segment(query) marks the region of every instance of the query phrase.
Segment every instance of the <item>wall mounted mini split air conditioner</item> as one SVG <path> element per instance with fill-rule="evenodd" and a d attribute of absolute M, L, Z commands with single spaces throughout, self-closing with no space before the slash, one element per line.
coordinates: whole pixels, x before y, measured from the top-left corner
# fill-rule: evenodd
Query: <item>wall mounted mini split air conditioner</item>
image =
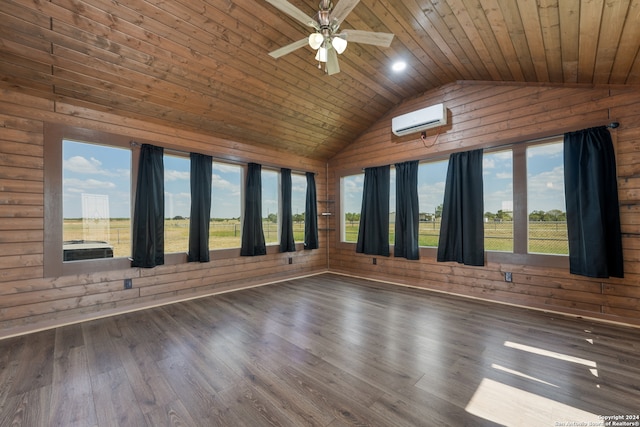
<path fill-rule="evenodd" d="M 402 136 L 423 131 L 429 129 L 447 124 L 447 112 L 445 106 L 441 103 L 392 118 L 392 131 L 397 136 Z"/>

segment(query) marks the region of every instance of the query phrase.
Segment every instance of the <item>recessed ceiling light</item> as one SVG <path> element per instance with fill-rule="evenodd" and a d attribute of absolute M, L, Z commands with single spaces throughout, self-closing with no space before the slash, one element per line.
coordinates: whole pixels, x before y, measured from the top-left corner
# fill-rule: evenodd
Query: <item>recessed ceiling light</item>
<path fill-rule="evenodd" d="M 400 72 L 406 69 L 407 64 L 403 61 L 396 61 L 392 66 L 392 70 L 396 72 Z"/>

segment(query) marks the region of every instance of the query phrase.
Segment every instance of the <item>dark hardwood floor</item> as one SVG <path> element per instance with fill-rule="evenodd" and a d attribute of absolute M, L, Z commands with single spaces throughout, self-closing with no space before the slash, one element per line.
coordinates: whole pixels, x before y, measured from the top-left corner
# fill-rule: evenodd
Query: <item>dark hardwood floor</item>
<path fill-rule="evenodd" d="M 0 341 L 0 426 L 347 426 L 455 426 L 470 425 L 558 426 L 567 421 L 582 423 L 565 425 L 606 425 L 601 416 L 640 416 L 640 330 L 565 317 L 329 274 L 316 276 L 87 322 Z"/>

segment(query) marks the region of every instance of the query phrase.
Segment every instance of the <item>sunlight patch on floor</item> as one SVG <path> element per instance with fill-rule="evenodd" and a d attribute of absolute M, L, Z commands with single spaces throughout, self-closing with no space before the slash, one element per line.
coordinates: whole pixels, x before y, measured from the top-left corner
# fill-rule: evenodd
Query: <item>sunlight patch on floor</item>
<path fill-rule="evenodd" d="M 556 385 L 540 379 L 527 375 L 521 372 L 504 367 L 496 364 L 492 364 L 492 368 L 499 370 L 503 372 L 518 376 L 523 378 L 541 383 L 547 385 L 557 388 L 560 387 Z"/>
<path fill-rule="evenodd" d="M 507 341 L 503 344 L 507 347 L 524 351 L 531 353 L 553 358 L 560 360 L 567 361 L 573 363 L 580 364 L 595 369 L 597 366 L 595 361 L 580 358 L 543 349 L 522 344 Z"/>
<path fill-rule="evenodd" d="M 573 407 L 490 379 L 484 378 L 465 409 L 471 414 L 499 424 L 510 426 L 532 426 L 536 425 L 547 426 L 561 425 L 569 421 L 579 423 L 597 423 L 601 421 L 597 415 Z"/>

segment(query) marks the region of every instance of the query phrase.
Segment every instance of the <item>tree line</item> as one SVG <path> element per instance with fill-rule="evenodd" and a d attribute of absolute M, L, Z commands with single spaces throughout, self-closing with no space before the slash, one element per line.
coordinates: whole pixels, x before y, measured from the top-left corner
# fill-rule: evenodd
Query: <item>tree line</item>
<path fill-rule="evenodd" d="M 566 212 L 557 209 L 553 209 L 548 211 L 538 210 L 532 211 L 529 215 L 529 221 L 567 221 Z M 495 213 L 488 211 L 484 213 L 484 217 L 489 221 L 513 221 L 513 212 L 506 210 L 499 210 Z M 426 212 L 420 213 L 420 221 L 435 221 L 441 218 L 443 206 L 441 203 L 432 214 Z M 348 212 L 345 215 L 345 220 L 351 224 L 353 224 L 360 221 L 360 213 Z"/>

